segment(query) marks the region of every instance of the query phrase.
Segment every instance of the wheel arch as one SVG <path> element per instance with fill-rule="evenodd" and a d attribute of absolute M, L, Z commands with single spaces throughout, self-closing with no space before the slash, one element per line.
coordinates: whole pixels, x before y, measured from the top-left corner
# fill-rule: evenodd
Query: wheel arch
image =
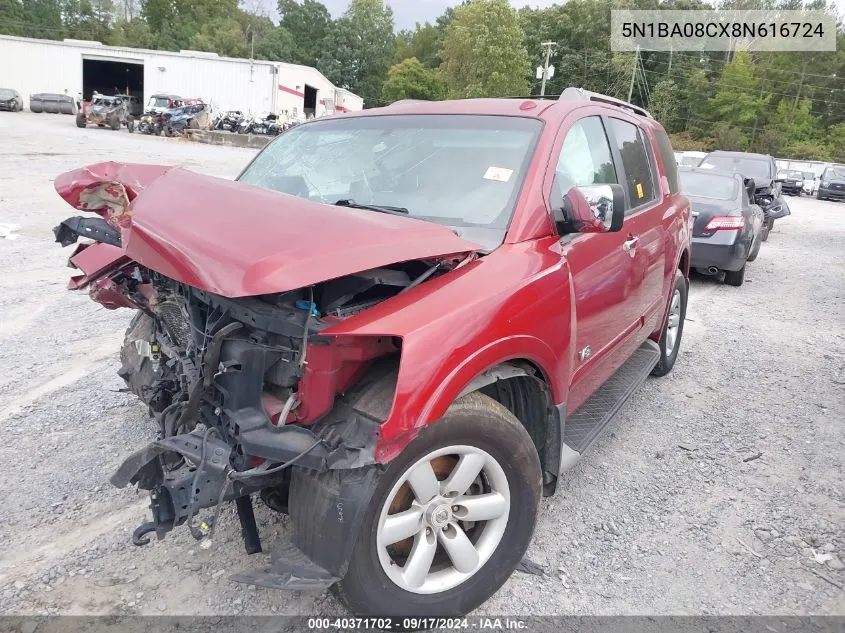
<path fill-rule="evenodd" d="M 470 393 L 479 392 L 501 404 L 519 421 L 531 437 L 539 458 L 543 475 L 544 494 L 549 495 L 554 492 L 560 470 L 560 460 L 563 425 L 558 409 L 555 405 L 551 381 L 543 366 L 534 359 L 516 357 L 500 361 L 476 375 L 458 393 L 456 400 Z"/>

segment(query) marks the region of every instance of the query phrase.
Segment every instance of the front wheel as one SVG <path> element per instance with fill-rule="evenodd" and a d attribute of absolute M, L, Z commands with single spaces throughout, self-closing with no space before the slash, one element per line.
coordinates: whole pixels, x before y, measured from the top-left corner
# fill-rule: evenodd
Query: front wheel
<path fill-rule="evenodd" d="M 668 313 L 659 342 L 660 358 L 657 364 L 651 372 L 653 376 L 659 377 L 667 375 L 672 369 L 676 361 L 681 342 L 685 319 L 688 295 L 688 283 L 682 272 L 677 269 L 669 305 Z"/>
<path fill-rule="evenodd" d="M 473 610 L 495 593 L 507 580 L 526 551 L 533 534 L 541 495 L 541 471 L 537 451 L 526 429 L 503 405 L 476 391 L 457 400 L 438 423 L 422 431 L 390 465 L 380 479 L 354 549 L 345 578 L 333 588 L 342 602 L 357 615 L 458 616 Z"/>
<path fill-rule="evenodd" d="M 761 238 L 764 243 L 768 240 L 770 231 L 773 226 L 773 220 L 767 219 L 764 223 L 762 230 L 762 236 Z"/>
<path fill-rule="evenodd" d="M 87 121 L 84 113 L 81 112 L 76 115 L 75 120 L 76 126 L 79 128 L 85 128 L 87 124 Z"/>
<path fill-rule="evenodd" d="M 130 133 L 134 133 L 135 129 L 135 124 L 134 120 L 131 119 L 126 122 L 128 132 Z"/>

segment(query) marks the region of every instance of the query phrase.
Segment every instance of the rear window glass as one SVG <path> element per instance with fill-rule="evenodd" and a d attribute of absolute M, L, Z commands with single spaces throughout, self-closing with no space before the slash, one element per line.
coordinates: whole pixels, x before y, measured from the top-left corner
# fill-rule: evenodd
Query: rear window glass
<path fill-rule="evenodd" d="M 720 171 L 726 171 L 735 173 L 739 173 L 746 178 L 764 179 L 768 179 L 772 177 L 771 170 L 771 163 L 765 160 L 733 156 L 710 155 L 699 165 L 703 168 L 716 169 Z"/>
<path fill-rule="evenodd" d="M 676 162 L 674 159 L 674 153 L 668 136 L 664 130 L 655 128 L 654 132 L 659 152 L 663 161 L 669 186 L 670 192 L 674 194 L 679 192 L 680 186 Z"/>
<path fill-rule="evenodd" d="M 613 131 L 618 149 L 621 155 L 626 181 L 624 185 L 628 192 L 631 208 L 636 208 L 655 199 L 655 190 L 650 163 L 642 132 L 636 125 L 616 118 L 609 118 L 610 124 Z"/>
<path fill-rule="evenodd" d="M 738 183 L 733 177 L 695 172 L 681 172 L 680 178 L 681 182 L 681 190 L 685 195 L 723 200 L 732 200 L 736 199 Z"/>

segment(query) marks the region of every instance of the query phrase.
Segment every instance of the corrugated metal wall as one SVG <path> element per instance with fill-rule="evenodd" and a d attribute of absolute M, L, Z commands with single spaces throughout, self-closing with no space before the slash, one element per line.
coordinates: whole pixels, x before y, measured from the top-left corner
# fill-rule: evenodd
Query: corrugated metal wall
<path fill-rule="evenodd" d="M 266 111 L 303 112 L 305 85 L 317 89 L 317 115 L 326 113 L 326 106 L 320 103 L 326 99 L 329 106 L 335 103 L 350 111 L 362 110 L 363 100 L 348 91 L 337 89 L 316 69 L 289 64 L 210 57 L 189 52 L 177 53 L 49 41 L 7 36 L 0 36 L 0 86 L 16 89 L 22 94 L 27 108 L 30 94 L 44 92 L 77 95 L 83 90 L 82 58 L 90 58 L 135 61 L 144 63 L 144 101 L 157 92 L 175 93 L 185 97 L 201 97 L 218 108 L 238 109 L 259 114 Z"/>

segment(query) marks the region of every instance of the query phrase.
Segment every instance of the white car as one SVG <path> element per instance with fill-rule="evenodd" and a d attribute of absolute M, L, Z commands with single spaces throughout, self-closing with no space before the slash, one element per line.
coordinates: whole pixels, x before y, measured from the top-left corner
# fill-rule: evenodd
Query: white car
<path fill-rule="evenodd" d="M 684 151 L 682 155 L 679 165 L 689 167 L 697 167 L 708 153 L 695 151 Z"/>

